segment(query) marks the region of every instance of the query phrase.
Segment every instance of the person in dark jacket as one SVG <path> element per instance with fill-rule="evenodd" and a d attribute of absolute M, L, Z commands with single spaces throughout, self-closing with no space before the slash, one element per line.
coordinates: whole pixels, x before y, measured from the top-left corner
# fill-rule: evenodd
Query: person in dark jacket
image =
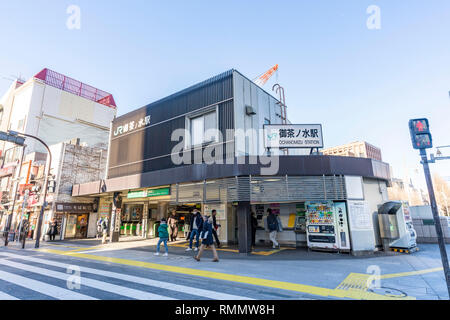
<path fill-rule="evenodd" d="M 169 237 L 168 226 L 165 218 L 163 218 L 158 228 L 158 233 L 160 238 L 157 244 L 157 246 L 156 253 L 153 255 L 159 256 L 160 252 L 160 244 L 164 242 L 165 252 L 164 256 L 168 256 L 168 247 L 167 243 L 169 239 Z"/>
<path fill-rule="evenodd" d="M 209 246 L 212 248 L 214 257 L 212 261 L 215 262 L 219 262 L 218 254 L 214 245 L 213 232 L 213 221 L 212 217 L 209 217 L 205 216 L 203 221 L 202 232 L 202 243 L 200 249 L 200 250 L 196 256 L 194 256 L 194 260 L 200 261 L 201 256 L 205 248 L 205 247 Z"/>
<path fill-rule="evenodd" d="M 279 244 L 277 241 L 277 235 L 279 228 L 278 220 L 276 215 L 274 214 L 273 213 L 271 208 L 267 209 L 268 214 L 267 221 L 267 225 L 269 232 L 269 237 L 273 244 L 273 249 L 279 248 Z"/>
<path fill-rule="evenodd" d="M 52 220 L 49 225 L 49 231 L 48 233 L 50 237 L 50 241 L 54 241 L 56 236 L 58 232 L 58 225 L 56 219 L 52 219 Z"/>
<path fill-rule="evenodd" d="M 254 212 L 252 212 L 251 215 L 251 222 L 252 240 L 252 246 L 255 246 L 256 232 L 258 226 L 258 222 Z"/>
<path fill-rule="evenodd" d="M 176 210 L 172 208 L 171 215 L 168 220 L 169 230 L 170 241 L 176 241 L 176 240 L 178 233 L 178 220 L 176 214 Z"/>
<path fill-rule="evenodd" d="M 185 250 L 187 251 L 191 251 L 192 249 L 192 245 L 194 237 L 196 237 L 196 246 L 195 251 L 198 251 L 200 231 L 202 230 L 203 224 L 203 220 L 200 212 L 196 209 L 194 209 L 193 214 L 190 221 L 190 237 L 189 247 Z"/>
<path fill-rule="evenodd" d="M 102 235 L 102 244 L 106 244 L 107 236 L 108 234 L 109 222 L 107 217 L 103 218 L 101 218 L 101 224 L 100 224 Z"/>
<path fill-rule="evenodd" d="M 220 248 L 221 245 L 218 236 L 217 231 L 220 226 L 220 224 L 217 224 L 216 215 L 217 215 L 217 211 L 214 209 L 213 211 L 212 209 L 212 214 L 213 228 L 212 232 L 216 242 L 218 248 Z"/>

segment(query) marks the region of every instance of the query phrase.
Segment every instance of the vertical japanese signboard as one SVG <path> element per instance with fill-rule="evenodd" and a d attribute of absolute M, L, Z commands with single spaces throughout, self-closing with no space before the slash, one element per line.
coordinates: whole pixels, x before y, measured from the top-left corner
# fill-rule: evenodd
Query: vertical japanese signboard
<path fill-rule="evenodd" d="M 323 148 L 323 143 L 322 124 L 289 124 L 285 125 L 264 125 L 265 147 L 268 148 L 282 149 L 287 148 Z"/>

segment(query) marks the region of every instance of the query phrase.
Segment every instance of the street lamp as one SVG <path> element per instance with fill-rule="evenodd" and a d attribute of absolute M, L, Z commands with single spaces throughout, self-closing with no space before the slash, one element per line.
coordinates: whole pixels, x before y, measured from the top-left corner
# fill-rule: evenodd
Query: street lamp
<path fill-rule="evenodd" d="M 41 232 L 43 216 L 45 208 L 47 204 L 46 200 L 48 188 L 47 183 L 48 185 L 48 177 L 50 172 L 52 160 L 52 155 L 50 150 L 48 146 L 44 141 L 39 138 L 35 136 L 23 133 L 16 132 L 11 130 L 6 133 L 0 131 L 0 140 L 11 142 L 23 146 L 26 139 L 23 137 L 35 139 L 40 142 L 47 150 L 49 158 L 47 169 L 45 174 L 44 185 L 44 194 L 40 214 L 38 219 L 37 234 L 36 239 L 35 248 L 39 248 Z"/>

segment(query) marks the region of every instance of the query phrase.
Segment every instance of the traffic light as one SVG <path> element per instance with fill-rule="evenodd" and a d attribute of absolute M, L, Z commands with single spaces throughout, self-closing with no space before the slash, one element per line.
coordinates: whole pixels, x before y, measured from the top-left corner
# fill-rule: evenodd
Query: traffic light
<path fill-rule="evenodd" d="M 47 189 L 49 193 L 55 193 L 56 189 L 56 181 L 54 180 L 49 180 L 47 183 L 47 188 L 49 189 Z"/>
<path fill-rule="evenodd" d="M 422 119 L 414 119 L 409 121 L 410 132 L 414 150 L 415 149 L 429 149 L 433 147 L 432 135 L 431 134 L 428 119 L 424 118 Z"/>
<path fill-rule="evenodd" d="M 0 132 L 0 140 L 10 142 L 20 146 L 23 146 L 25 142 L 25 138 L 22 137 L 17 134 L 18 133 L 12 132 L 8 133 L 1 131 Z"/>

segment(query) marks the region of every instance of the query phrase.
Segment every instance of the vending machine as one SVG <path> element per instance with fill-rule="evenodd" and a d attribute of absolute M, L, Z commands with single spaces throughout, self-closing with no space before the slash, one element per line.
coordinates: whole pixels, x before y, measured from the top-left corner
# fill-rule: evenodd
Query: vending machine
<path fill-rule="evenodd" d="M 294 226 L 294 230 L 296 238 L 296 247 L 307 247 L 307 242 L 306 221 L 306 214 L 305 205 L 303 204 L 296 204 L 296 217 Z"/>
<path fill-rule="evenodd" d="M 319 201 L 310 201 L 305 203 L 306 211 L 306 220 L 307 242 L 309 248 L 311 249 L 331 251 L 350 251 L 350 244 L 348 224 L 346 205 L 345 202 Z"/>
<path fill-rule="evenodd" d="M 347 207 L 345 202 L 334 202 L 334 209 L 336 220 L 338 247 L 339 251 L 344 252 L 349 252 L 351 248 L 348 222 Z"/>
<path fill-rule="evenodd" d="M 305 203 L 307 219 L 306 222 L 307 240 L 308 248 L 322 250 L 337 250 L 338 248 L 335 223 L 335 217 L 333 207 L 333 202 L 329 201 L 309 201 Z"/>

